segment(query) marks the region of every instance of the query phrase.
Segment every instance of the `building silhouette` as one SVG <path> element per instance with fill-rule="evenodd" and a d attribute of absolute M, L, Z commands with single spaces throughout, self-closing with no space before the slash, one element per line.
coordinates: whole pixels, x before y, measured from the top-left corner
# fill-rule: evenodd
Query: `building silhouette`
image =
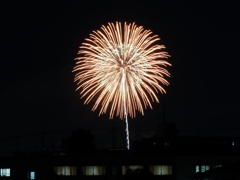
<path fill-rule="evenodd" d="M 43 179 L 47 180 L 54 179 L 70 179 L 74 180 L 81 179 L 129 179 L 135 177 L 141 177 L 149 179 L 182 180 L 193 180 L 198 179 L 221 180 L 229 178 L 235 179 L 239 177 L 240 147 L 240 137 L 210 137 L 188 136 L 177 136 L 176 126 L 168 124 L 167 129 L 168 133 L 158 134 L 154 137 L 148 138 L 144 138 L 139 141 L 133 142 L 131 150 L 113 148 L 96 151 L 90 151 L 86 153 L 82 151 L 76 151 L 72 153 L 63 149 L 55 149 L 43 150 L 42 152 L 20 153 L 13 157 L 0 157 L 0 178 L 6 178 L 10 180 L 39 179 Z M 66 144 L 68 138 L 64 140 Z"/>

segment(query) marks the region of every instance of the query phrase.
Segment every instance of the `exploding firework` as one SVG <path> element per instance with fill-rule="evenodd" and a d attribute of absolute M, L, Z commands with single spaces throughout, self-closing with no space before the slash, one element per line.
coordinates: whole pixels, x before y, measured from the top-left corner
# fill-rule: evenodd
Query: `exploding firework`
<path fill-rule="evenodd" d="M 129 149 L 128 121 L 127 119 L 128 115 L 132 118 L 136 116 L 136 111 L 139 111 L 144 116 L 144 111 L 148 106 L 152 108 L 152 102 L 160 102 L 156 94 L 159 92 L 166 93 L 162 85 L 167 85 L 169 84 L 165 77 L 166 76 L 170 76 L 170 74 L 165 67 L 172 65 L 163 59 L 170 57 L 167 52 L 161 51 L 166 47 L 163 45 L 158 45 L 157 42 L 161 39 L 156 35 L 152 35 L 151 30 L 144 30 L 142 26 L 138 27 L 135 23 L 122 25 L 119 21 L 115 23 L 108 23 L 108 26 L 102 26 L 101 30 L 93 31 L 89 38 L 85 39 L 86 42 L 82 43 L 78 52 L 79 56 L 76 59 L 76 64 L 72 72 L 76 72 L 75 77 L 75 82 L 77 82 L 77 90 L 80 90 L 81 98 L 85 97 L 85 101 L 84 104 L 88 104 L 94 97 L 96 100 L 92 110 L 100 109 L 99 115 L 109 112 L 109 118 L 111 119 L 115 116 L 119 116 L 121 120 L 124 118 L 126 123 L 127 147 Z"/>

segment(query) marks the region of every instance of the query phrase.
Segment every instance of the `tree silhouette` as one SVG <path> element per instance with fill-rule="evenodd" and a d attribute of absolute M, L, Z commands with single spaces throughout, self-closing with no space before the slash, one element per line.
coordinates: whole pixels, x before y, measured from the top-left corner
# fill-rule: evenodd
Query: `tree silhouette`
<path fill-rule="evenodd" d="M 82 155 L 90 154 L 94 153 L 97 149 L 94 143 L 95 138 L 94 137 L 89 131 L 81 129 L 76 130 L 78 131 L 73 132 L 71 136 L 62 140 L 62 146 L 66 151 L 67 154 Z"/>

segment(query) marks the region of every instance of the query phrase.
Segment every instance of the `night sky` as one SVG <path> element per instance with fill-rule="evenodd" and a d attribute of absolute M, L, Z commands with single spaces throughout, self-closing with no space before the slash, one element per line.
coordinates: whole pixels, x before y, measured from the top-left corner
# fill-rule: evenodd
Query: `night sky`
<path fill-rule="evenodd" d="M 120 21 L 129 23 L 134 22 L 138 25 L 150 30 L 161 38 L 160 43 L 165 45 L 168 52 L 171 56 L 168 60 L 173 66 L 167 68 L 172 75 L 168 79 L 170 86 L 166 87 L 167 95 L 158 94 L 161 104 L 153 103 L 153 110 L 147 109 L 144 116 L 138 114 L 136 118 L 129 120 L 130 135 L 131 140 L 137 140 L 143 137 L 150 137 L 165 117 L 165 122 L 175 122 L 179 131 L 179 135 L 224 136 L 240 136 L 240 127 L 239 68 L 239 12 L 237 4 L 217 3 L 206 3 L 198 2 L 186 3 L 148 0 L 148 1 L 80 1 L 49 2 L 39 1 L 12 1 L 1 3 L 1 81 L 0 140 L 2 155 L 8 151 L 36 149 L 42 145 L 41 132 L 45 130 L 45 144 L 52 142 L 59 143 L 61 138 L 67 138 L 71 132 L 80 128 L 89 130 L 95 135 L 96 143 L 99 148 L 112 146 L 112 130 L 113 124 L 115 128 L 117 146 L 123 146 L 124 137 L 123 122 L 118 118 L 109 121 L 108 115 L 98 116 L 98 111 L 92 113 L 91 109 L 93 104 L 83 105 L 83 101 L 75 90 L 77 84 L 73 82 L 74 74 L 71 72 L 74 66 L 74 59 L 77 55 L 78 47 L 91 32 L 110 22 Z"/>

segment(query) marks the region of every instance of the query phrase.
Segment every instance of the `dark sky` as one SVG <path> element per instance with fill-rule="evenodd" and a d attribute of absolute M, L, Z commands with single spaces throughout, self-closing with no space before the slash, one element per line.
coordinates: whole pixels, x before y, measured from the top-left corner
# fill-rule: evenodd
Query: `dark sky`
<path fill-rule="evenodd" d="M 163 106 L 165 103 L 165 121 L 176 122 L 180 135 L 190 134 L 197 135 L 199 131 L 202 136 L 234 135 L 239 136 L 240 124 L 239 117 L 240 113 L 239 82 L 238 66 L 239 62 L 239 12 L 237 4 L 219 3 L 201 3 L 203 1 L 187 3 L 148 0 L 132 1 L 78 1 L 50 2 L 40 1 L 14 1 L 1 3 L 1 80 L 0 141 L 3 153 L 10 147 L 24 149 L 26 141 L 30 150 L 40 142 L 38 135 L 28 135 L 35 133 L 39 133 L 43 130 L 49 132 L 46 138 L 56 141 L 69 135 L 69 132 L 81 128 L 90 130 L 95 136 L 97 146 L 104 147 L 111 145 L 113 121 L 116 128 L 116 141 L 120 143 L 123 138 L 123 124 L 120 119 L 108 120 L 108 115 L 98 116 L 98 112 L 91 112 L 92 104 L 83 105 L 83 101 L 75 90 L 76 85 L 73 81 L 74 75 L 72 71 L 79 46 L 91 32 L 110 22 L 120 21 L 125 22 L 135 22 L 140 25 L 158 35 L 161 39 L 160 43 L 165 45 L 168 52 L 171 56 L 168 61 L 173 65 L 167 69 L 171 72 L 170 86 L 166 87 L 167 95 L 158 94 L 162 103 L 153 105 L 154 109 L 147 109 L 145 116 L 138 115 L 135 119 L 129 119 L 131 140 L 136 140 L 143 136 L 149 136 L 164 119 Z M 58 131 L 54 135 L 48 131 Z"/>

